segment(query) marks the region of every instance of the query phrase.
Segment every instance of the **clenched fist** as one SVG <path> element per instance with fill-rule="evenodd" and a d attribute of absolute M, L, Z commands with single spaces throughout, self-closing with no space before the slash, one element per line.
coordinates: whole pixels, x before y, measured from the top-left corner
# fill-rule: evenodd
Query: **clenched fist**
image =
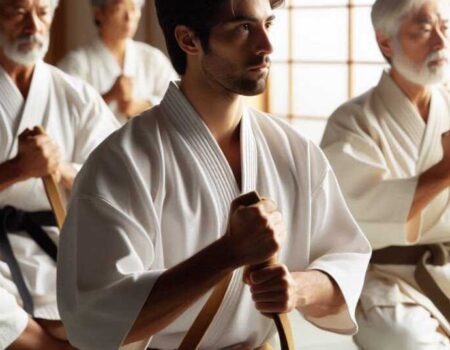
<path fill-rule="evenodd" d="M 41 177 L 49 175 L 54 175 L 58 181 L 60 176 L 59 171 L 61 160 L 61 156 L 59 148 L 47 135 L 41 134 L 38 128 L 24 130 L 19 136 L 18 143 L 18 153 L 16 157 L 19 167 L 22 176 L 26 178 Z"/>
<path fill-rule="evenodd" d="M 269 260 L 279 249 L 285 234 L 285 230 L 281 214 L 277 209 L 277 205 L 272 201 L 268 199 L 262 199 L 258 203 L 248 206 L 238 206 L 235 201 L 231 207 L 227 237 L 230 242 L 232 256 L 236 260 L 237 266 L 250 265 L 254 265 Z"/>

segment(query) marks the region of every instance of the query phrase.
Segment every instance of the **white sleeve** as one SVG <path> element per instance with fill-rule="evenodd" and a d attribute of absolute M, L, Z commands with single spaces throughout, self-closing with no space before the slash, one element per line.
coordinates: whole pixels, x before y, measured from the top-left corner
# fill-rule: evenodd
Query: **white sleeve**
<path fill-rule="evenodd" d="M 57 67 L 67 73 L 71 75 L 82 79 L 83 80 L 88 81 L 87 76 L 86 64 L 83 64 L 83 60 L 81 59 L 80 54 L 75 51 L 68 54 L 60 61 L 58 62 Z"/>
<path fill-rule="evenodd" d="M 78 348 L 87 350 L 118 349 L 127 335 L 138 316 L 155 283 L 163 271 L 151 268 L 155 255 L 154 246 L 141 226 L 125 213 L 99 198 L 77 197 L 71 203 L 69 212 L 61 236 L 58 263 L 58 305 L 61 317 L 66 327 L 70 342 Z"/>
<path fill-rule="evenodd" d="M 17 303 L 14 296 L 9 293 L 4 289 L 0 287 L 0 349 L 5 349 L 19 337 L 24 331 L 28 322 L 28 315 Z"/>
<path fill-rule="evenodd" d="M 418 182 L 418 177 L 402 178 L 393 178 L 382 152 L 373 139 L 358 126 L 352 116 L 348 116 L 342 124 L 331 120 L 326 130 L 322 143 L 322 147 L 332 166 L 352 213 L 363 231 L 375 249 L 393 245 L 402 245 L 416 243 L 407 241 L 407 236 L 420 238 L 419 234 L 420 226 L 420 218 L 408 222 L 408 217 L 415 194 Z"/>
<path fill-rule="evenodd" d="M 362 290 L 366 271 L 371 253 L 370 245 L 354 220 L 346 205 L 332 170 L 328 167 L 321 184 L 313 193 L 312 214 L 311 263 L 308 268 L 325 272 L 337 283 L 345 299 L 346 307 L 341 313 L 320 318 L 308 317 L 306 319 L 320 328 L 342 334 L 353 334 L 357 332 L 357 325 L 355 319 L 355 309 Z"/>
<path fill-rule="evenodd" d="M 155 283 L 164 270 L 160 259 L 161 255 L 159 224 L 153 202 L 145 196 L 144 184 L 138 184 L 139 174 L 131 173 L 130 165 L 122 161 L 119 154 L 109 150 L 105 153 L 95 153 L 80 172 L 77 178 L 65 223 L 61 233 L 58 256 L 57 283 L 58 307 L 70 341 L 75 347 L 85 350 L 103 350 L 118 349 L 126 337 L 139 314 Z"/>

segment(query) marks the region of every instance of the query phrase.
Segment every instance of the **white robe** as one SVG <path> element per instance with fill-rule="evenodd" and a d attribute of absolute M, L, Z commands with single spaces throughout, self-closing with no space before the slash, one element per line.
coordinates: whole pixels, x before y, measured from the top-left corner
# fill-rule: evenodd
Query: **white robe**
<path fill-rule="evenodd" d="M 124 64 L 122 69 L 115 58 L 100 38 L 96 37 L 88 46 L 76 50 L 68 54 L 58 65 L 62 69 L 68 73 L 79 77 L 89 83 L 102 95 L 108 92 L 112 87 L 118 77 L 122 74 L 133 79 L 134 91 L 134 98 L 148 101 L 153 105 L 159 104 L 171 80 L 175 80 L 177 76 L 168 58 L 159 50 L 147 44 L 128 39 L 126 45 Z M 117 101 L 113 101 L 109 105 L 112 110 L 122 124 L 126 122 L 127 118 L 118 109 Z"/>
<path fill-rule="evenodd" d="M 18 336 L 25 330 L 28 322 L 28 315 L 17 303 L 15 297 L 4 288 L 0 287 L 0 349 L 5 349 L 16 340 Z M 0 284 L 3 284 L 8 281 L 0 281 Z M 0 280 L 3 278 L 0 274 Z"/>
<path fill-rule="evenodd" d="M 133 120 L 110 138 L 96 151 L 80 173 L 61 238 L 58 267 L 58 299 L 61 315 L 72 343 L 85 350 L 117 349 L 129 331 L 158 278 L 164 271 L 185 260 L 220 237 L 226 229 L 230 204 L 240 193 L 231 169 L 213 136 L 176 85 L 172 83 L 161 104 Z M 241 122 L 242 192 L 255 190 L 277 202 L 286 222 L 288 235 L 278 258 L 292 271 L 312 269 L 323 270 L 333 277 L 343 292 L 347 305 L 346 310 L 337 315 L 309 320 L 320 327 L 344 334 L 355 333 L 354 311 L 360 292 L 370 254 L 370 247 L 351 216 L 342 198 L 333 173 L 321 151 L 282 121 L 246 108 Z M 200 349 L 220 349 L 237 344 L 260 345 L 274 334 L 274 324 L 255 309 L 248 287 L 242 283 L 242 268 L 235 273 L 222 305 Z M 153 337 L 151 347 L 162 349 L 176 349 L 206 300 L 206 296 L 191 307 L 169 326 Z"/>
<path fill-rule="evenodd" d="M 392 79 L 388 72 L 384 72 L 378 86 L 361 96 L 341 106 L 330 118 L 322 142 L 322 146 L 336 174 L 347 202 L 355 218 L 375 250 L 396 244 L 402 246 L 417 244 L 424 244 L 450 241 L 450 217 L 449 190 L 442 191 L 423 211 L 421 215 L 412 221 L 407 221 L 420 174 L 441 160 L 443 155 L 440 135 L 450 129 L 450 95 L 444 88 L 438 87 L 433 89 L 428 122 L 425 124 L 418 111 Z M 413 277 L 414 267 L 406 266 L 377 265 L 370 268 L 361 300 L 362 305 L 366 310 L 378 306 L 394 306 L 400 303 L 421 304 L 440 322 L 442 327 L 450 334 L 450 324 L 429 300 L 422 294 Z M 433 268 L 435 277 L 450 293 L 450 264 L 440 268 Z"/>
<path fill-rule="evenodd" d="M 49 136 L 60 148 L 63 161 L 71 163 L 78 169 L 93 149 L 107 136 L 118 127 L 118 122 L 95 90 L 80 80 L 69 76 L 58 69 L 39 61 L 35 67 L 28 96 L 24 99 L 16 86 L 4 70 L 0 66 L 0 149 L 0 164 L 17 155 L 18 135 L 26 128 L 31 128 L 37 125 L 43 126 Z M 35 317 L 47 319 L 59 319 L 56 301 L 56 266 L 52 259 L 25 233 L 9 234 L 10 242 L 34 302 Z M 27 211 L 51 210 L 45 193 L 41 179 L 29 179 L 15 184 L 0 192 L 0 208 L 11 206 Z M 0 286 L 17 298 L 17 303 L 22 304 L 16 287 L 11 281 L 11 275 L 6 263 L 0 261 Z M 47 232 L 54 241 L 58 242 L 58 229 L 48 227 Z M 0 316 L 0 329 L 7 327 Z M 4 315 L 5 311 L 0 301 L 0 315 Z"/>

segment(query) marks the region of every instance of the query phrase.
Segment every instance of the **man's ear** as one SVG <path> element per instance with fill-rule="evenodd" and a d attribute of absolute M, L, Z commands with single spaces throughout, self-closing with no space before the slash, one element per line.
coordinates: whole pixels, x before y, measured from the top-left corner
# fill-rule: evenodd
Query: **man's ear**
<path fill-rule="evenodd" d="M 187 27 L 183 25 L 178 25 L 175 29 L 175 37 L 177 41 L 180 48 L 188 55 L 196 55 L 200 53 L 202 48 L 201 49 L 201 44 L 197 37 L 193 31 Z"/>
<path fill-rule="evenodd" d="M 104 18 L 102 8 L 98 6 L 94 6 L 93 5 L 92 10 L 94 17 L 94 19 L 95 23 L 99 26 L 101 26 Z"/>
<path fill-rule="evenodd" d="M 382 51 L 383 57 L 384 55 L 387 59 L 391 60 L 393 55 L 393 40 L 385 34 L 381 32 L 377 31 L 376 34 L 376 39 L 380 49 Z"/>

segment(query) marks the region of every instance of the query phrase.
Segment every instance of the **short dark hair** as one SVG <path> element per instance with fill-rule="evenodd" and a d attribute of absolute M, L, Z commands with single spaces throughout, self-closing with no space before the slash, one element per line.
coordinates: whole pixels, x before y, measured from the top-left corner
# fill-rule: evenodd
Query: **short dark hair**
<path fill-rule="evenodd" d="M 175 28 L 179 25 L 184 25 L 194 31 L 201 43 L 204 49 L 208 49 L 209 38 L 211 29 L 218 23 L 219 17 L 224 5 L 231 0 L 155 0 L 156 7 L 159 23 L 163 31 L 169 55 L 175 69 L 179 75 L 183 75 L 187 67 L 187 60 L 186 53 L 180 48 L 175 36 Z M 270 0 L 271 8 L 276 8 L 284 4 L 285 0 Z"/>

